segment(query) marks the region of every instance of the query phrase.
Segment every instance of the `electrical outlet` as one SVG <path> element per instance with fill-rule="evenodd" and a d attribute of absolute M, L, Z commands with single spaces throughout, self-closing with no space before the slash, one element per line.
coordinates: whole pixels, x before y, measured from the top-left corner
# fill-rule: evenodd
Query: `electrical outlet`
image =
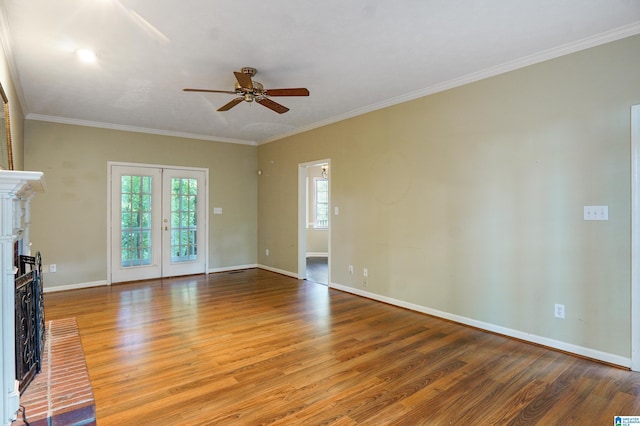
<path fill-rule="evenodd" d="M 366 277 L 364 278 L 368 277 L 368 270 L 369 269 L 365 268 L 363 270 L 363 277 Z"/>
<path fill-rule="evenodd" d="M 49 267 L 49 272 L 54 273 L 57 271 L 57 265 L 55 264 L 50 264 Z"/>
<path fill-rule="evenodd" d="M 354 273 L 354 269 L 353 265 L 349 265 L 348 267 L 348 271 L 350 275 L 353 275 Z"/>
<path fill-rule="evenodd" d="M 562 304 L 555 304 L 554 314 L 556 318 L 565 318 L 565 306 Z"/>
<path fill-rule="evenodd" d="M 265 251 L 265 255 L 268 256 L 269 256 L 270 252 L 269 249 L 266 249 Z"/>
<path fill-rule="evenodd" d="M 584 220 L 591 220 L 608 221 L 608 206 L 584 206 Z"/>

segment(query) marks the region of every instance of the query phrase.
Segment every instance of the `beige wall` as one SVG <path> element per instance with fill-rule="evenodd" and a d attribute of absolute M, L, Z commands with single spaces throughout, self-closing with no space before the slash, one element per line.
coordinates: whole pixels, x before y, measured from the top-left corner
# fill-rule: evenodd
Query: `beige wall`
<path fill-rule="evenodd" d="M 258 167 L 264 171 L 259 180 L 258 263 L 290 272 L 297 272 L 297 165 L 330 157 L 332 168 L 332 203 L 341 211 L 331 219 L 332 282 L 341 285 L 506 328 L 628 358 L 630 354 L 630 106 L 640 102 L 640 36 L 635 36 L 300 134 L 258 147 Z M 609 205 L 609 222 L 589 222 L 583 220 L 584 205 Z M 566 304 L 566 320 L 553 317 L 554 303 Z M 370 272 L 366 288 L 361 273 L 366 266 Z M 349 265 L 355 265 L 356 275 L 347 274 Z"/>
<path fill-rule="evenodd" d="M 57 264 L 57 272 L 45 274 L 45 287 L 98 282 L 107 280 L 107 163 L 111 161 L 209 168 L 210 198 L 209 269 L 217 269 L 236 266 L 252 265 L 256 263 L 257 208 L 256 161 L 257 151 L 255 146 L 222 143 L 28 120 L 25 126 L 25 165 L 28 170 L 44 171 L 46 192 L 35 197 L 32 204 L 32 234 L 33 250 L 42 252 L 44 264 Z M 223 207 L 223 215 L 212 215 L 213 207 Z"/>

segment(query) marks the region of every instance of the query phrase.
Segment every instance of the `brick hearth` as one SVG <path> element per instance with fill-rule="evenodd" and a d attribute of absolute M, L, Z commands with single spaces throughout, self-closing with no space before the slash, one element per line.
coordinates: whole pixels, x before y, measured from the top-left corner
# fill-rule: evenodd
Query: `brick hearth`
<path fill-rule="evenodd" d="M 90 382 L 77 325 L 75 318 L 49 321 L 46 326 L 47 337 L 43 351 L 43 364 L 41 373 L 37 374 L 32 382 L 20 397 L 20 404 L 24 407 L 27 421 L 31 426 L 95 425 L 95 405 L 93 391 Z M 24 425 L 20 411 L 18 420 L 13 422 L 11 426 Z"/>

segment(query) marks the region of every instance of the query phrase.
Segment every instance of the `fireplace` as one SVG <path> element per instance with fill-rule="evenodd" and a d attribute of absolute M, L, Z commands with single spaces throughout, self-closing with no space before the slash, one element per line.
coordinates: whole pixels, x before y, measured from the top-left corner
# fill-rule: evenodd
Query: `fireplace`
<path fill-rule="evenodd" d="M 16 316 L 16 272 L 21 268 L 16 263 L 15 254 L 30 256 L 30 202 L 35 194 L 44 190 L 43 177 L 43 172 L 15 171 L 0 170 L 0 335 L 0 343 L 3 349 L 0 353 L 0 425 L 10 425 L 15 418 L 20 404 L 20 385 L 16 373 L 16 328 L 15 324 Z M 33 294 L 33 287 L 26 292 Z"/>
<path fill-rule="evenodd" d="M 19 270 L 15 282 L 16 293 L 15 298 L 15 347 L 16 379 L 19 383 L 19 391 L 21 395 L 34 378 L 34 376 L 42 370 L 42 350 L 44 346 L 45 332 L 44 303 L 40 252 L 35 257 L 22 255 L 18 255 Z"/>

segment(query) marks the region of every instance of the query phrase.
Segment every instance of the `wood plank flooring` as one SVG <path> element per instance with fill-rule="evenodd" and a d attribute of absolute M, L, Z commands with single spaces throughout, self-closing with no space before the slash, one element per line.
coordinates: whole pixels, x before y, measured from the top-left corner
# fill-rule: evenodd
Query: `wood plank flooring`
<path fill-rule="evenodd" d="M 76 316 L 96 401 L 98 425 L 296 425 L 435 425 L 458 424 L 481 425 L 612 425 L 614 415 L 640 415 L 640 375 L 420 314 L 263 270 L 251 269 L 243 271 L 151 281 L 45 294 L 46 320 Z"/>

